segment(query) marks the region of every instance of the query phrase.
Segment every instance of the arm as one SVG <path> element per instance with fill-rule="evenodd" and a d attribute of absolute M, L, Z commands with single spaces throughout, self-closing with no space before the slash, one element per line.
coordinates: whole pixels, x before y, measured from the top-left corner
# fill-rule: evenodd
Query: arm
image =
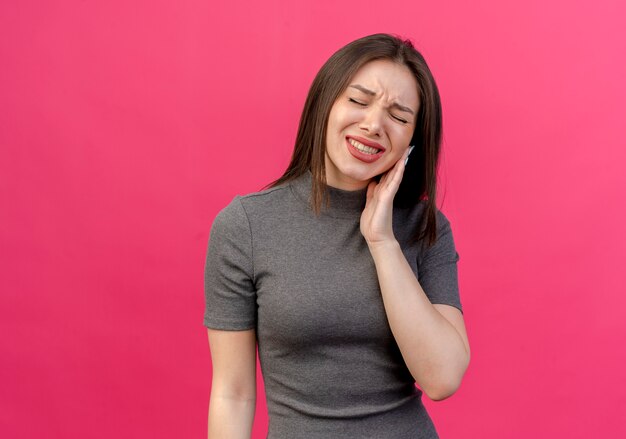
<path fill-rule="evenodd" d="M 254 284 L 254 268 L 251 229 L 241 199 L 237 195 L 216 217 L 212 225 L 204 272 L 205 300 L 204 326 L 208 327 L 208 335 L 213 371 L 208 418 L 208 439 L 250 439 L 256 404 L 256 335 L 255 331 L 256 311 L 256 292 Z"/>
<path fill-rule="evenodd" d="M 390 326 L 406 364 L 414 378 L 430 399 L 439 400 L 447 398 L 457 390 L 470 361 L 470 349 L 461 312 L 453 306 L 440 304 L 431 304 L 410 267 L 397 241 L 393 240 L 369 245 L 376 267 L 385 308 Z"/>
<path fill-rule="evenodd" d="M 393 200 L 400 184 L 404 170 L 404 163 L 409 149 L 378 182 L 370 181 L 367 188 L 367 202 L 361 217 L 360 228 L 375 263 L 385 309 L 392 332 L 406 364 L 413 377 L 430 399 L 437 400 L 445 399 L 456 391 L 469 364 L 470 352 L 461 311 L 452 306 L 439 304 L 433 305 L 419 283 L 408 263 L 393 232 L 392 222 Z M 428 259 L 431 266 L 430 278 L 441 270 L 440 263 L 450 264 L 451 259 L 452 241 L 445 240 L 440 248 L 430 250 Z M 430 288 L 438 288 L 437 282 L 426 281 Z"/>
<path fill-rule="evenodd" d="M 227 331 L 208 329 L 208 334 L 213 371 L 208 417 L 208 439 L 250 439 L 255 412 L 256 396 L 256 338 L 254 329 L 241 331 Z"/>

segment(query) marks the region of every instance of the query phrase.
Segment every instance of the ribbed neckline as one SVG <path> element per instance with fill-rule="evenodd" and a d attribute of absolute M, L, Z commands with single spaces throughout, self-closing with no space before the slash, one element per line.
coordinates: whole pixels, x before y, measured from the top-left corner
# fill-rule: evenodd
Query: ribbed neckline
<path fill-rule="evenodd" d="M 328 190 L 330 201 L 330 205 L 328 209 L 322 202 L 321 210 L 321 214 L 334 217 L 345 218 L 359 218 L 366 204 L 367 187 L 361 189 L 350 191 L 328 186 Z M 310 208 L 310 198 L 312 191 L 312 185 L 313 177 L 311 171 L 307 169 L 307 172 L 293 180 L 289 183 L 295 195 Z"/>

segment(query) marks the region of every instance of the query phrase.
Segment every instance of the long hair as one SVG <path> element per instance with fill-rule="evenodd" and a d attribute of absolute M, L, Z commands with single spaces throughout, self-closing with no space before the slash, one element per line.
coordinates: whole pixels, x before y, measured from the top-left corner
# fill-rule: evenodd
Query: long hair
<path fill-rule="evenodd" d="M 346 45 L 333 54 L 322 67 L 314 79 L 305 102 L 290 163 L 282 176 L 263 188 L 271 188 L 293 180 L 310 170 L 313 177 L 311 204 L 312 209 L 318 216 L 323 202 L 328 205 L 329 200 L 325 174 L 326 132 L 330 111 L 336 100 L 344 92 L 353 76 L 365 64 L 373 60 L 387 59 L 407 67 L 417 80 L 420 103 L 416 126 L 410 143 L 415 146 L 405 170 L 402 181 L 394 199 L 394 206 L 411 207 L 423 200 L 425 204 L 424 212 L 412 238 L 416 242 L 427 237 L 427 248 L 436 241 L 437 234 L 436 213 L 436 175 L 442 134 L 442 112 L 439 92 L 434 79 L 424 58 L 414 47 L 410 40 L 403 40 L 395 35 L 380 33 L 360 38 Z"/>

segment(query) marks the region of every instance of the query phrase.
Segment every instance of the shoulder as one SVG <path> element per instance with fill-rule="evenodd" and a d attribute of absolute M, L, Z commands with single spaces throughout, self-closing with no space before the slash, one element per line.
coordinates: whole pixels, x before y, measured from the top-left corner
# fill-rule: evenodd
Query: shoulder
<path fill-rule="evenodd" d="M 296 198 L 289 183 L 284 183 L 278 186 L 263 190 L 249 193 L 242 195 L 238 195 L 233 199 L 233 203 L 239 203 L 240 207 L 251 221 L 264 221 L 271 218 L 284 217 L 286 212 L 292 209 Z"/>
<path fill-rule="evenodd" d="M 265 206 L 274 204 L 283 200 L 283 199 L 291 194 L 288 182 L 284 184 L 271 188 L 253 192 L 242 195 L 237 195 L 235 198 L 246 208 L 255 208 L 258 206 Z"/>
<path fill-rule="evenodd" d="M 396 213 L 406 221 L 413 223 L 420 220 L 426 211 L 426 200 L 421 200 L 411 207 L 397 208 L 393 211 L 395 215 Z M 450 222 L 447 216 L 439 207 L 435 206 L 435 215 L 437 226 L 437 231 L 443 230 L 450 227 Z"/>
<path fill-rule="evenodd" d="M 446 232 L 450 230 L 451 229 L 451 225 L 450 221 L 444 212 L 438 208 L 436 210 L 436 218 L 437 230 L 438 234 Z"/>
<path fill-rule="evenodd" d="M 401 244 L 411 247 L 416 246 L 421 259 L 429 250 L 432 251 L 435 249 L 427 245 L 427 238 L 423 236 L 418 242 L 416 239 L 420 233 L 428 225 L 426 216 L 426 207 L 427 203 L 424 199 L 412 206 L 406 207 L 394 208 L 393 217 L 393 221 L 394 233 Z M 435 244 L 441 246 L 452 239 L 452 229 L 450 221 L 446 213 L 435 205 L 435 224 L 436 235 Z"/>
<path fill-rule="evenodd" d="M 244 194 L 236 194 L 229 203 L 219 211 L 214 220 L 214 224 L 222 225 L 226 227 L 238 224 L 249 223 L 250 219 L 255 217 L 264 216 L 287 202 L 291 192 L 288 185 L 284 184 L 276 187 Z"/>
<path fill-rule="evenodd" d="M 439 260 L 439 258 L 444 258 L 448 261 L 456 262 L 459 258 L 458 252 L 457 252 L 451 224 L 449 219 L 443 211 L 438 208 L 436 210 L 436 239 L 433 246 L 426 250 L 425 258 L 430 258 L 434 260 Z"/>
<path fill-rule="evenodd" d="M 393 210 L 393 216 L 398 218 L 403 224 L 410 223 L 414 223 L 421 218 L 425 209 L 425 201 L 421 200 L 415 204 L 411 206 L 398 206 L 394 205 Z"/>
<path fill-rule="evenodd" d="M 394 227 L 405 230 L 410 233 L 415 233 L 426 212 L 426 200 L 422 200 L 409 207 L 394 207 L 393 217 L 394 219 Z M 435 207 L 436 230 L 438 235 L 450 228 L 450 222 L 446 214 L 439 208 Z"/>

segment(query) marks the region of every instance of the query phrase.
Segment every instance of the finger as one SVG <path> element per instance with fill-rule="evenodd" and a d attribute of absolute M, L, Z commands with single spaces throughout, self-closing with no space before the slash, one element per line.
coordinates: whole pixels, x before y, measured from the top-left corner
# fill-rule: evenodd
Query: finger
<path fill-rule="evenodd" d="M 406 151 L 405 152 L 404 161 L 402 162 L 406 164 L 406 160 L 411 153 L 414 148 L 414 144 L 413 146 L 408 147 Z"/>
<path fill-rule="evenodd" d="M 379 185 L 382 187 L 386 187 L 386 183 L 389 177 L 389 172 L 390 174 L 391 170 L 389 170 L 383 174 L 379 181 Z"/>
<path fill-rule="evenodd" d="M 402 157 L 398 160 L 390 172 L 391 176 L 390 174 L 388 185 L 396 190 L 397 190 L 402 179 L 405 167 L 404 161 L 408 155 L 408 150 L 406 150 Z"/>
<path fill-rule="evenodd" d="M 386 172 L 384 174 L 381 178 L 379 184 L 382 187 L 386 188 L 394 183 L 399 179 L 401 180 L 405 166 L 405 163 L 404 163 L 410 152 L 410 148 L 407 148 L 404 152 L 400 159 L 395 163 L 393 167 Z"/>
<path fill-rule="evenodd" d="M 403 158 L 399 161 L 398 166 L 399 164 L 397 175 L 395 179 L 399 185 L 403 177 L 404 172 L 406 168 L 406 166 L 405 161 L 409 154 L 408 149 L 407 152 Z"/>
<path fill-rule="evenodd" d="M 389 172 L 388 184 L 392 186 L 394 185 L 394 184 L 398 179 L 398 177 L 402 175 L 404 167 L 404 160 L 406 157 L 406 152 L 396 163 L 392 169 Z"/>

